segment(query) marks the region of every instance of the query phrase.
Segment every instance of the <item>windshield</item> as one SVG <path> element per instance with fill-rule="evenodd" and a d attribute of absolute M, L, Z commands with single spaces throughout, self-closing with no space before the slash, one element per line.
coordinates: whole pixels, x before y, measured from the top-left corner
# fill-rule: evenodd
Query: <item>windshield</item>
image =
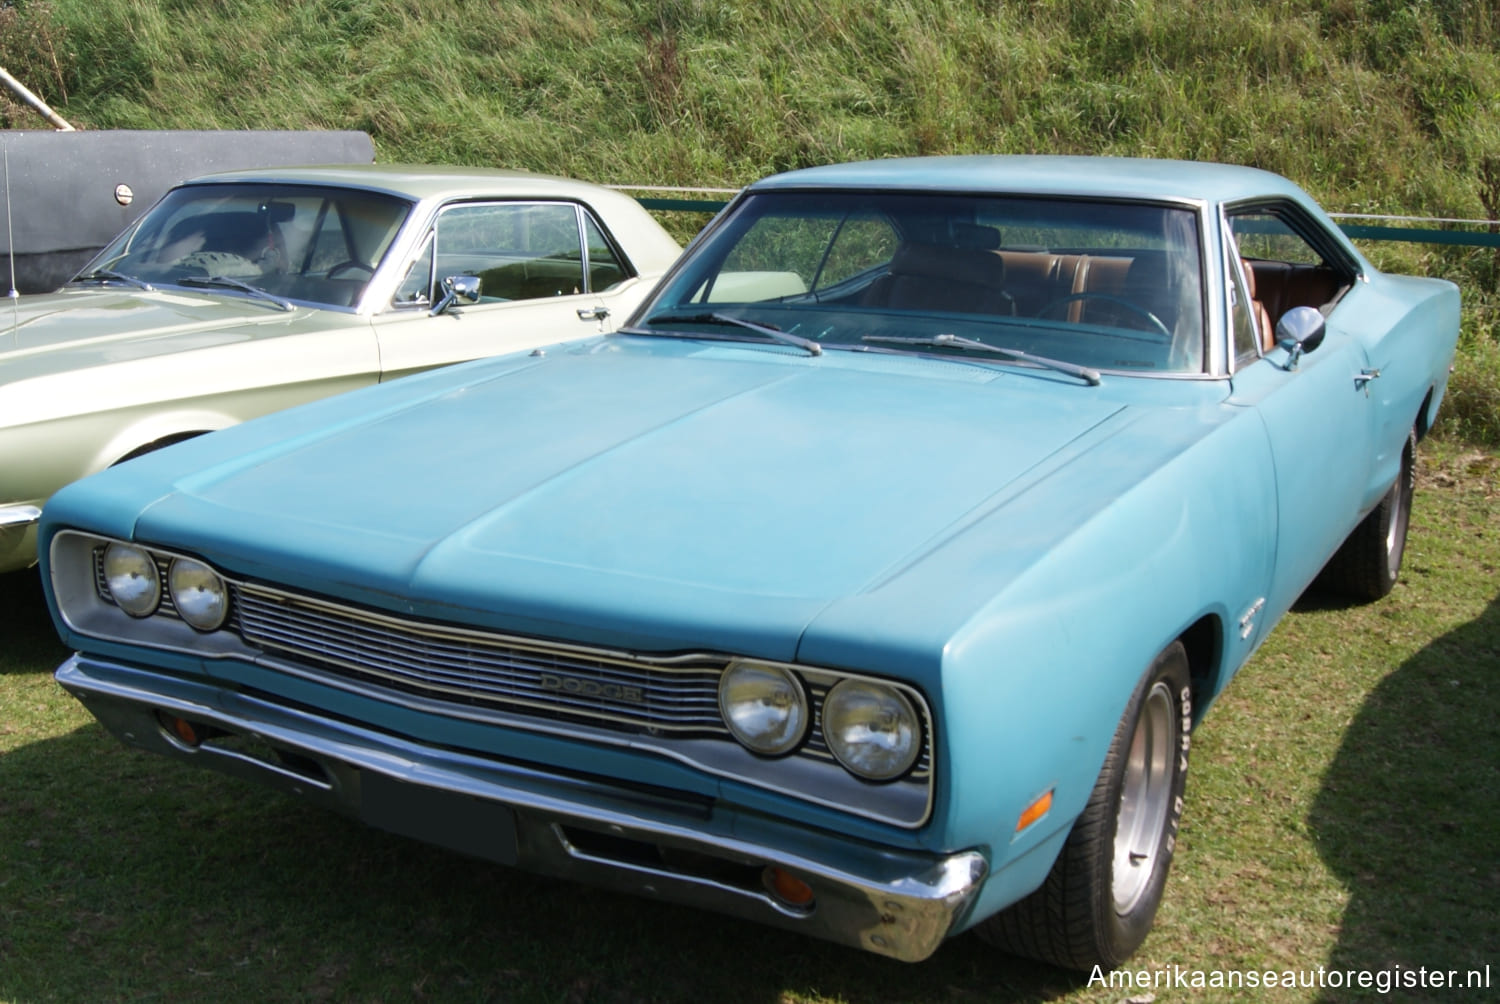
<path fill-rule="evenodd" d="M 681 271 L 659 291 L 639 316 L 653 333 L 698 333 L 716 317 L 747 321 L 832 347 L 976 354 L 972 341 L 1094 370 L 1178 374 L 1203 372 L 1205 319 L 1198 217 L 1192 209 L 1145 203 L 867 191 L 765 192 L 750 196 L 696 249 Z M 714 334 L 755 337 L 724 322 Z"/>
<path fill-rule="evenodd" d="M 411 209 L 411 203 L 388 195 L 348 189 L 255 183 L 191 185 L 175 189 L 80 272 L 77 282 L 95 278 L 203 287 L 207 277 L 237 281 L 214 284 L 222 288 L 252 287 L 278 297 L 340 307 L 354 306 Z"/>

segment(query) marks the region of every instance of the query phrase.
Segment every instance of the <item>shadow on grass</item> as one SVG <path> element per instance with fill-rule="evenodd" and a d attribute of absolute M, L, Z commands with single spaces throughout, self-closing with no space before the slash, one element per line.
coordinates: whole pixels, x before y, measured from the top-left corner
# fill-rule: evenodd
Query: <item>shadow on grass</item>
<path fill-rule="evenodd" d="M 126 749 L 93 724 L 0 757 L 0 1000 L 271 999 L 765 1002 L 816 999 L 917 1002 L 974 999 L 1024 1002 L 1052 1000 L 1082 986 L 1087 978 L 999 956 L 970 936 L 956 938 L 924 965 L 908 965 L 703 912 L 588 889 L 493 866 L 382 833 L 244 783 Z"/>
<path fill-rule="evenodd" d="M 0 673 L 54 668 L 68 654 L 56 633 L 46 606 L 38 572 L 34 569 L 0 574 Z"/>
<path fill-rule="evenodd" d="M 1500 924 L 1494 906 L 1500 898 L 1500 630 L 1500 597 L 1477 619 L 1433 641 L 1388 676 L 1371 692 L 1348 729 L 1315 800 L 1309 820 L 1319 852 L 1351 893 L 1328 970 L 1384 971 L 1386 980 L 1422 979 L 1419 969 L 1449 971 L 1490 970 L 1490 986 L 1500 986 Z M 1453 989 L 1398 983 L 1401 999 L 1451 999 Z M 1326 991 L 1329 1004 L 1354 996 L 1346 987 Z"/>

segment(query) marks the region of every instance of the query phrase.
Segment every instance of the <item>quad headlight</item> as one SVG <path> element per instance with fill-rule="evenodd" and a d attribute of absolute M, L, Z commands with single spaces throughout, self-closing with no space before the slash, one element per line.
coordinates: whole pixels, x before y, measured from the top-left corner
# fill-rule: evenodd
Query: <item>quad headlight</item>
<path fill-rule="evenodd" d="M 793 667 L 750 660 L 736 660 L 724 671 L 719 684 L 719 709 L 732 736 L 748 750 L 769 757 L 794 752 L 811 732 L 817 731 L 827 749 L 845 770 L 862 779 L 877 782 L 893 781 L 907 774 L 921 757 L 924 741 L 923 720 L 912 697 L 901 688 L 872 679 L 852 677 L 820 669 L 810 669 L 814 682 L 811 692 Z"/>
<path fill-rule="evenodd" d="M 103 571 L 106 588 L 116 605 L 132 617 L 143 618 L 152 615 L 159 606 L 162 593 L 159 573 L 155 562 L 147 551 L 132 545 L 116 542 L 108 544 L 103 557 Z"/>
<path fill-rule="evenodd" d="M 731 663 L 721 678 L 719 688 L 719 703 L 722 716 L 730 731 L 741 744 L 756 753 L 773 756 L 789 752 L 801 742 L 811 716 L 805 690 L 795 674 L 779 666 L 747 661 Z"/>
<path fill-rule="evenodd" d="M 168 574 L 168 589 L 177 612 L 186 623 L 197 630 L 206 632 L 215 630 L 223 624 L 228 611 L 228 593 L 224 580 L 206 564 L 190 558 L 177 558 L 172 561 Z"/>
<path fill-rule="evenodd" d="M 920 722 L 911 702 L 898 690 L 877 682 L 858 679 L 845 679 L 834 686 L 825 698 L 822 711 L 822 731 L 829 748 L 844 767 L 859 777 L 879 781 L 896 779 L 910 769 L 920 753 L 922 739 Z"/>

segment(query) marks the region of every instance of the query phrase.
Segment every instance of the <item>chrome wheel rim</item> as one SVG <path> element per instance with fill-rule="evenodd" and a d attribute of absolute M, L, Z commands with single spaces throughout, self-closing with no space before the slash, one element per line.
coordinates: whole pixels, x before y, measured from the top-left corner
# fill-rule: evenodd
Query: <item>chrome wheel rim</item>
<path fill-rule="evenodd" d="M 1397 482 L 1393 487 L 1394 494 L 1393 507 L 1387 533 L 1386 542 L 1387 572 L 1393 578 L 1398 574 L 1403 554 L 1409 519 L 1413 480 L 1409 468 L 1404 465 Z"/>
<path fill-rule="evenodd" d="M 1141 899 L 1150 884 L 1162 852 L 1163 831 L 1170 813 L 1173 785 L 1174 707 L 1170 689 L 1164 681 L 1157 681 L 1145 696 L 1127 757 L 1116 822 L 1111 883 L 1115 910 L 1122 915 L 1130 912 Z"/>

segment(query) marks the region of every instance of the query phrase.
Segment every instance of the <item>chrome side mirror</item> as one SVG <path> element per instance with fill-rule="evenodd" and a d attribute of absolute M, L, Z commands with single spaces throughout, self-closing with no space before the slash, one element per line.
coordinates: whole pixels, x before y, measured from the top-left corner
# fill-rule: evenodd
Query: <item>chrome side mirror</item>
<path fill-rule="evenodd" d="M 1296 369 L 1298 362 L 1303 354 L 1313 351 L 1321 345 L 1326 335 L 1326 319 L 1317 309 L 1305 306 L 1297 306 L 1287 311 L 1276 325 L 1275 333 L 1278 346 L 1286 350 L 1289 357 L 1284 368 L 1289 371 Z"/>
<path fill-rule="evenodd" d="M 478 302 L 481 295 L 482 281 L 479 276 L 465 275 L 446 277 L 443 281 L 444 297 L 430 310 L 430 316 L 436 316 L 443 313 L 455 304 L 464 305 L 471 305 Z"/>

